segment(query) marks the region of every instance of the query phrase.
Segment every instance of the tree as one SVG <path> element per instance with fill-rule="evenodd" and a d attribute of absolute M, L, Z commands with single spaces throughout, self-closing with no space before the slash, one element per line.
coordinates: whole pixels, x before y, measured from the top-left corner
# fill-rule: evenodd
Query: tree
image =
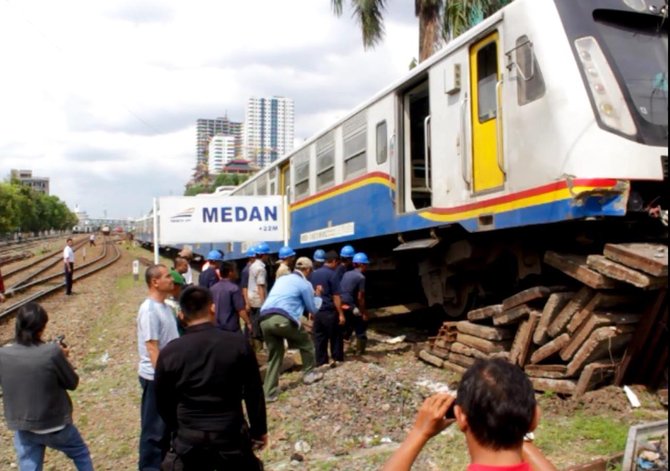
<path fill-rule="evenodd" d="M 424 61 L 434 53 L 441 40 L 447 42 L 467 30 L 495 12 L 512 0 L 415 0 L 415 14 L 419 21 L 420 32 L 419 39 L 419 61 Z M 386 6 L 386 0 L 351 0 L 354 18 L 360 23 L 363 37 L 363 44 L 365 48 L 374 48 L 383 38 L 384 32 L 383 12 Z M 331 4 L 336 15 L 341 16 L 343 12 L 343 0 L 331 0 Z"/>

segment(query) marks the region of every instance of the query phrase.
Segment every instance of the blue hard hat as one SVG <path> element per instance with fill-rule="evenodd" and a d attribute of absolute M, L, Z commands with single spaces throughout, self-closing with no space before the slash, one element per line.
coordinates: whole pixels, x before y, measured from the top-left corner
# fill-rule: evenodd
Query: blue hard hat
<path fill-rule="evenodd" d="M 223 256 L 220 250 L 213 250 L 208 253 L 208 254 L 206 258 L 207 260 L 212 261 L 223 261 Z"/>
<path fill-rule="evenodd" d="M 351 245 L 347 245 L 343 247 L 342 248 L 340 252 L 340 257 L 346 258 L 350 258 L 354 257 L 355 253 L 354 249 Z"/>
<path fill-rule="evenodd" d="M 356 253 L 353 258 L 353 263 L 358 264 L 369 264 L 369 260 L 367 255 L 365 253 L 359 252 L 361 253 Z"/>
<path fill-rule="evenodd" d="M 270 253 L 270 248 L 268 244 L 264 242 L 258 244 L 255 248 L 255 253 L 261 255 L 265 255 Z"/>
<path fill-rule="evenodd" d="M 256 256 L 256 251 L 255 247 L 251 247 L 247 249 L 245 253 L 247 257 L 251 258 Z"/>
<path fill-rule="evenodd" d="M 325 251 L 321 249 L 317 249 L 314 253 L 313 258 L 314 261 L 322 263 L 326 261 L 325 256 L 326 255 Z"/>
<path fill-rule="evenodd" d="M 278 257 L 282 260 L 296 255 L 296 253 L 292 248 L 288 246 L 284 246 L 279 250 Z"/>

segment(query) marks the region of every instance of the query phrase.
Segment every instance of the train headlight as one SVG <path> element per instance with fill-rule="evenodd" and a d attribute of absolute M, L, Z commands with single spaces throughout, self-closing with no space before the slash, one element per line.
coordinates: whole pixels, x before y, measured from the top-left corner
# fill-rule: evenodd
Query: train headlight
<path fill-rule="evenodd" d="M 640 12 L 646 11 L 648 7 L 646 1 L 647 0 L 624 0 L 624 3 L 630 8 Z"/>
<path fill-rule="evenodd" d="M 595 102 L 600 118 L 605 125 L 626 135 L 633 136 L 637 135 L 637 127 L 633 119 L 618 82 L 600 46 L 594 37 L 586 37 L 575 40 L 575 43 L 581 63 L 587 79 L 592 96 Z"/>

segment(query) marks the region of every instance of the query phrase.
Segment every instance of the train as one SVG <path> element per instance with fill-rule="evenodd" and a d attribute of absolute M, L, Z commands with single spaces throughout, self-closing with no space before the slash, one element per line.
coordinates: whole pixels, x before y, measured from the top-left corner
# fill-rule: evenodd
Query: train
<path fill-rule="evenodd" d="M 561 247 L 576 250 L 610 241 L 638 238 L 667 240 L 668 134 L 668 2 L 649 0 L 516 0 L 448 44 L 442 50 L 329 127 L 231 191 L 230 195 L 285 195 L 289 203 L 289 245 L 302 254 L 311 254 L 315 248 L 336 248 L 349 243 L 373 260 L 368 272 L 376 305 L 399 303 L 422 296 L 428 306 L 438 306 L 455 318 L 485 299 L 498 297 L 544 275 L 542 256 L 546 250 Z M 243 260 L 248 241 L 206 245 L 223 250 L 228 260 Z M 282 244 L 271 244 L 276 253 Z"/>

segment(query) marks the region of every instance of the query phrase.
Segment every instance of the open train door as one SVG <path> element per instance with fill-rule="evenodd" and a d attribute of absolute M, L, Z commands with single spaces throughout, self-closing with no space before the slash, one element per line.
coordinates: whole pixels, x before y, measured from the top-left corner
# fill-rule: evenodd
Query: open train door
<path fill-rule="evenodd" d="M 291 190 L 290 161 L 287 161 L 281 164 L 279 168 L 279 183 L 278 194 L 284 197 L 284 231 L 285 245 L 287 245 L 290 240 L 291 219 L 290 205 L 292 203 Z"/>
<path fill-rule="evenodd" d="M 473 193 L 478 194 L 495 192 L 504 189 L 505 179 L 502 133 L 502 76 L 500 70 L 500 56 L 501 46 L 499 33 L 496 31 L 473 45 L 470 50 L 472 140 Z"/>
<path fill-rule="evenodd" d="M 400 213 L 417 211 L 432 206 L 432 176 L 431 167 L 432 163 L 430 127 L 431 118 L 430 111 L 430 94 L 428 74 L 421 76 L 398 96 L 399 114 L 398 122 L 399 126 L 398 159 L 399 168 L 398 177 L 398 208 Z"/>

